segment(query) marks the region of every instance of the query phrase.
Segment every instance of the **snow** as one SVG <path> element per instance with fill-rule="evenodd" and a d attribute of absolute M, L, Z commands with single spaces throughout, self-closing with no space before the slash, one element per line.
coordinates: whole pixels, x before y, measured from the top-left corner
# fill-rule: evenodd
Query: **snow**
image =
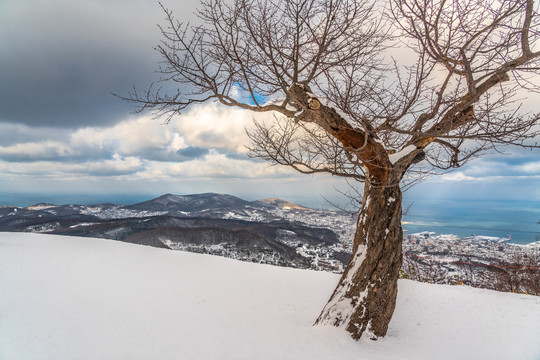
<path fill-rule="evenodd" d="M 483 241 L 502 242 L 508 241 L 510 239 L 506 238 L 503 238 L 490 236 L 474 235 L 472 236 L 468 237 L 474 239 L 472 240 Z"/>
<path fill-rule="evenodd" d="M 89 226 L 95 225 L 97 223 L 80 223 L 73 225 L 68 228 L 73 228 Z"/>
<path fill-rule="evenodd" d="M 346 327 L 349 323 L 350 318 L 356 308 L 353 306 L 351 298 L 346 296 L 346 293 L 349 289 L 352 279 L 366 258 L 367 252 L 367 245 L 360 245 L 351 259 L 352 266 L 348 271 L 345 279 L 343 280 L 342 285 L 336 292 L 331 299 L 325 306 L 323 312 L 326 314 L 320 319 L 321 324 L 337 324 L 339 326 Z M 355 299 L 357 306 L 363 306 L 362 301 L 369 291 L 366 289 L 358 295 Z"/>
<path fill-rule="evenodd" d="M 536 248 L 536 247 L 540 248 L 540 241 L 535 241 L 537 242 L 533 242 L 525 245 L 519 244 L 511 244 L 510 242 L 510 245 L 525 246 L 525 247 Z"/>
<path fill-rule="evenodd" d="M 51 208 L 56 207 L 56 205 L 46 204 L 40 204 L 36 205 L 27 207 L 28 210 L 42 210 Z"/>
<path fill-rule="evenodd" d="M 18 360 L 63 359 L 302 359 L 353 359 L 357 360 L 408 359 L 512 359 L 531 360 L 540 358 L 540 297 L 497 292 L 460 286 L 436 285 L 400 280 L 397 308 L 386 338 L 373 341 L 364 338 L 355 343 L 343 329 L 330 326 L 312 326 L 338 280 L 339 275 L 241 262 L 218 257 L 159 249 L 107 240 L 24 233 L 0 233 L 0 359 Z"/>
<path fill-rule="evenodd" d="M 402 158 L 406 156 L 416 149 L 416 146 L 412 145 L 408 145 L 400 151 L 394 154 L 389 155 L 389 159 L 392 164 L 394 164 L 400 160 Z"/>

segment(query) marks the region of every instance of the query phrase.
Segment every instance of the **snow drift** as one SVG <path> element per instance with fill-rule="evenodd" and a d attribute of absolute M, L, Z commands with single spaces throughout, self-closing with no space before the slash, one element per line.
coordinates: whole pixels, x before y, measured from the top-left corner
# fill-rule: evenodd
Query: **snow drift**
<path fill-rule="evenodd" d="M 540 359 L 540 298 L 457 286 L 433 285 L 403 280 L 399 282 L 398 305 L 387 336 L 377 341 L 365 339 L 355 342 L 341 328 L 312 326 L 338 280 L 334 274 L 247 263 L 218 257 L 166 250 L 106 240 L 20 233 L 0 233 L 0 359 L 191 359 L 464 359 Z"/>

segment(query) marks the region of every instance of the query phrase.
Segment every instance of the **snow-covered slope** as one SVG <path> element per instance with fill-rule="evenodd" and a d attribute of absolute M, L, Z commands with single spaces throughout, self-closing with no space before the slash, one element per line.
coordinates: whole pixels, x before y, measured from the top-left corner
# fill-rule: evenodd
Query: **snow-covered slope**
<path fill-rule="evenodd" d="M 339 278 L 332 274 L 240 262 L 224 258 L 165 250 L 106 240 L 20 233 L 0 233 L 0 359 L 12 360 L 23 359 L 160 359 L 356 359 L 540 359 L 540 298 L 478 289 L 400 281 L 397 308 L 387 337 L 378 341 L 362 340 L 356 343 L 341 329 L 311 326 Z"/>

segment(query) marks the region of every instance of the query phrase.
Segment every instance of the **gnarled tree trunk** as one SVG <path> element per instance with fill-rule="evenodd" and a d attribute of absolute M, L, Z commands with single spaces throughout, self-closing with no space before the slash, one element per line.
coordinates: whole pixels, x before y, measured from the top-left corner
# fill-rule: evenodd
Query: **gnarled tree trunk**
<path fill-rule="evenodd" d="M 320 104 L 305 85 L 293 84 L 289 89 L 292 99 L 303 108 L 302 114 L 296 120 L 315 123 L 342 143 L 344 147 L 354 153 L 361 162 L 365 170 L 364 195 L 353 246 L 352 258 L 329 301 L 318 318 L 315 324 L 329 324 L 337 326 L 344 326 L 354 339 L 359 339 L 365 331 L 371 339 L 375 339 L 386 334 L 395 307 L 397 294 L 397 282 L 402 261 L 401 194 L 399 184 L 405 169 L 403 163 L 398 166 L 391 162 L 387 151 L 379 140 L 367 129 L 355 128 L 333 108 Z M 415 146 L 415 151 L 410 151 L 401 155 L 412 158 L 420 149 Z"/>
<path fill-rule="evenodd" d="M 331 324 L 337 326 L 344 326 L 354 339 L 359 339 L 364 332 L 372 339 L 385 335 L 391 318 L 395 308 L 397 293 L 397 282 L 402 262 L 402 232 L 401 221 L 402 211 L 401 206 L 402 196 L 398 183 L 394 182 L 394 186 L 377 187 L 366 183 L 364 190 L 362 209 L 358 219 L 351 260 L 330 299 L 317 320 L 315 324 Z"/>

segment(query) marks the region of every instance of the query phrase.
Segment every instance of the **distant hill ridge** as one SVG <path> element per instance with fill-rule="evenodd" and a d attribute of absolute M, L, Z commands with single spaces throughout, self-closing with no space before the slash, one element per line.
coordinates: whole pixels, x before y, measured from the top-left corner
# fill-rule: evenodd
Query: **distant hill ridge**
<path fill-rule="evenodd" d="M 48 209 L 49 208 L 56 207 L 56 205 L 48 203 L 40 203 L 27 207 L 27 209 L 36 210 Z"/>
<path fill-rule="evenodd" d="M 124 206 L 123 208 L 131 210 L 162 211 L 172 211 L 195 212 L 207 210 L 249 207 L 267 207 L 268 205 L 283 208 L 310 210 L 310 209 L 299 205 L 289 201 L 275 198 L 271 198 L 254 201 L 247 201 L 232 195 L 213 193 L 203 193 L 201 194 L 180 195 L 170 194 L 166 194 L 151 200 L 131 205 Z"/>
<path fill-rule="evenodd" d="M 243 207 L 251 204 L 252 203 L 231 195 L 211 193 L 205 193 L 201 194 L 181 195 L 166 194 L 154 199 L 132 205 L 124 206 L 125 209 L 136 210 L 159 211 L 182 211 L 187 212 L 202 211 L 208 209 L 219 209 L 233 207 Z"/>
<path fill-rule="evenodd" d="M 229 208 L 266 208 L 269 206 L 287 209 L 310 210 L 315 210 L 308 207 L 302 206 L 290 201 L 277 198 L 268 198 L 260 200 L 248 201 L 232 195 L 216 193 L 208 193 L 181 195 L 167 193 L 153 199 L 129 205 L 108 203 L 92 204 L 86 206 L 98 206 L 102 208 L 108 208 L 115 207 L 129 210 L 142 211 L 151 211 L 168 212 L 172 211 L 185 212 L 196 212 L 221 209 L 222 210 Z M 60 205 L 49 203 L 40 202 L 30 206 L 0 205 L 0 208 L 15 208 L 31 210 L 42 210 L 54 208 L 58 209 L 65 208 L 83 207 L 86 205 L 68 204 L 64 204 Z"/>
<path fill-rule="evenodd" d="M 302 206 L 289 201 L 276 198 L 266 198 L 268 199 L 259 200 L 259 202 L 261 202 L 273 205 L 278 207 L 294 209 L 309 210 L 313 210 Z"/>

